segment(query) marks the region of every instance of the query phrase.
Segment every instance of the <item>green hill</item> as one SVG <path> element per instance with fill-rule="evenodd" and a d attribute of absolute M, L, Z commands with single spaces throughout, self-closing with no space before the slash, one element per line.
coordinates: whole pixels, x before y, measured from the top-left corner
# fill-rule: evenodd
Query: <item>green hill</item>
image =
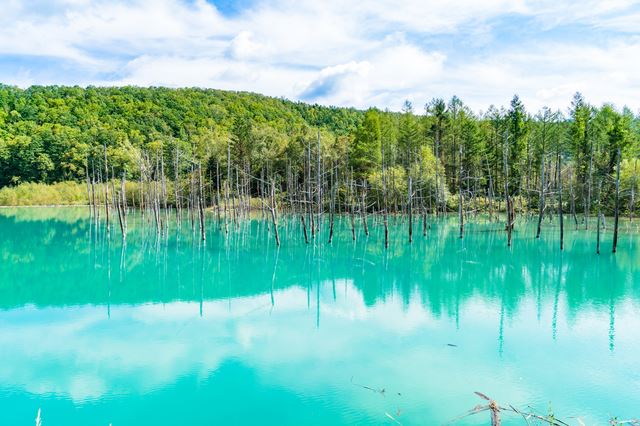
<path fill-rule="evenodd" d="M 155 142 L 180 140 L 188 149 L 199 143 L 204 151 L 217 141 L 227 141 L 234 122 L 240 118 L 250 120 L 256 128 L 274 138 L 284 138 L 305 133 L 316 127 L 331 135 L 338 136 L 352 133 L 361 121 L 364 113 L 353 108 L 339 108 L 305 104 L 251 93 L 191 88 L 180 89 L 125 87 L 118 88 L 34 86 L 25 90 L 0 84 L 0 187 L 25 181 L 50 182 L 79 179 L 84 176 L 84 165 L 91 148 L 105 146 L 115 149 L 144 148 Z"/>

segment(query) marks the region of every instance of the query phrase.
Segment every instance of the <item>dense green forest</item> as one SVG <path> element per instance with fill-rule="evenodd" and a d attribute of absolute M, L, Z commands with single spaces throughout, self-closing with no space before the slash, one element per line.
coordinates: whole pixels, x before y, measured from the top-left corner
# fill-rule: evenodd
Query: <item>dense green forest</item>
<path fill-rule="evenodd" d="M 122 167 L 126 162 L 132 163 L 141 150 L 162 148 L 168 152 L 178 146 L 186 152 L 202 157 L 216 154 L 219 150 L 226 151 L 226 143 L 234 129 L 238 130 L 244 124 L 249 124 L 251 140 L 242 141 L 248 146 L 255 161 L 260 162 L 261 150 L 270 148 L 269 144 L 275 144 L 279 150 L 286 151 L 290 141 L 302 137 L 314 127 L 319 127 L 332 137 L 352 134 L 362 119 L 363 113 L 354 109 L 325 107 L 293 102 L 254 94 L 212 90 L 122 87 L 124 88 L 34 87 L 24 90 L 8 86 L 0 86 L 0 187 L 23 182 L 56 182 L 66 180 L 83 179 L 87 158 L 105 145 L 111 157 L 118 158 Z M 284 152 L 277 152 L 284 158 Z"/>
<path fill-rule="evenodd" d="M 463 205 L 469 211 L 499 200 L 514 197 L 517 208 L 535 210 L 546 207 L 545 196 L 551 200 L 562 194 L 568 211 L 589 215 L 601 207 L 611 213 L 617 193 L 621 209 L 632 213 L 637 203 L 637 160 L 640 153 L 640 118 L 627 109 L 618 110 L 611 105 L 594 106 L 577 93 L 565 111 L 528 111 L 516 95 L 506 108 L 491 106 L 483 113 L 475 113 L 456 96 L 449 100 L 434 99 L 419 107 L 406 102 L 402 112 L 394 113 L 372 109 L 364 111 L 307 104 L 253 94 L 215 90 L 122 87 L 118 88 L 35 86 L 25 90 L 9 86 L 0 86 L 0 189 L 30 182 L 53 183 L 68 181 L 84 182 L 88 172 L 94 179 L 123 178 L 135 181 L 174 177 L 178 179 L 198 164 L 207 184 L 217 191 L 241 177 L 250 196 L 265 193 L 259 182 L 275 181 L 279 191 L 292 193 L 294 187 L 307 188 L 307 199 L 320 196 L 333 180 L 344 182 L 343 199 L 360 191 L 380 207 L 383 186 L 388 209 L 403 209 L 409 185 L 421 207 L 437 211 L 454 210 Z M 620 185 L 616 192 L 618 161 L 620 165 Z M 316 178 L 316 190 L 309 185 Z"/>

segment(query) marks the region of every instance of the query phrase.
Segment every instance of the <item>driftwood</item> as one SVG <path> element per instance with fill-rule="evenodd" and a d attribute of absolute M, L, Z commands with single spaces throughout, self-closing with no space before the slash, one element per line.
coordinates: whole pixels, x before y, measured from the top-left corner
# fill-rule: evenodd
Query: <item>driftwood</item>
<path fill-rule="evenodd" d="M 491 426 L 500 426 L 502 421 L 501 416 L 501 412 L 510 412 L 522 416 L 525 421 L 529 424 L 529 419 L 535 419 L 546 423 L 552 426 L 570 426 L 565 422 L 557 419 L 552 415 L 544 416 L 531 412 L 526 412 L 517 409 L 511 405 L 501 406 L 498 402 L 481 392 L 476 391 L 475 394 L 488 403 L 484 404 L 480 404 L 476 406 L 464 413 L 445 423 L 446 426 L 457 422 L 469 416 L 488 411 L 490 412 Z"/>

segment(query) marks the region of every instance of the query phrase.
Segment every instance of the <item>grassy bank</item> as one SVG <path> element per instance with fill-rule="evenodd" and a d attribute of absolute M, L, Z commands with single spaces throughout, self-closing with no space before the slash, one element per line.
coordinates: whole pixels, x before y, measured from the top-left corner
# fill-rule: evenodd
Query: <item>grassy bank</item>
<path fill-rule="evenodd" d="M 86 186 L 76 182 L 62 182 L 53 184 L 33 183 L 23 183 L 16 186 L 0 188 L 0 206 L 35 206 L 58 205 L 78 205 L 87 203 Z"/>

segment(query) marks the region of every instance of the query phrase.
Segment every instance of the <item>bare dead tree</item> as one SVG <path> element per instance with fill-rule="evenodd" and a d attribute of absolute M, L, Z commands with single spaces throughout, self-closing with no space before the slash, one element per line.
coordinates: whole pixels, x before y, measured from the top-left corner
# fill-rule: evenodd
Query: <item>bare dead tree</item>
<path fill-rule="evenodd" d="M 558 187 L 558 212 L 560 228 L 560 250 L 563 250 L 564 246 L 564 223 L 563 218 L 562 195 L 562 175 L 561 164 L 562 164 L 560 152 L 558 152 L 557 157 L 557 161 L 558 167 L 557 165 L 558 181 L 557 179 Z"/>
<path fill-rule="evenodd" d="M 601 199 L 602 181 L 600 181 L 599 184 L 598 190 L 597 221 L 597 226 L 596 249 L 596 253 L 600 255 L 600 241 L 601 219 Z"/>
<path fill-rule="evenodd" d="M 618 147 L 617 154 L 617 161 L 616 184 L 614 216 L 614 228 L 613 241 L 612 252 L 616 254 L 617 248 L 618 237 L 619 217 L 620 190 L 620 171 L 621 155 L 621 151 Z"/>

